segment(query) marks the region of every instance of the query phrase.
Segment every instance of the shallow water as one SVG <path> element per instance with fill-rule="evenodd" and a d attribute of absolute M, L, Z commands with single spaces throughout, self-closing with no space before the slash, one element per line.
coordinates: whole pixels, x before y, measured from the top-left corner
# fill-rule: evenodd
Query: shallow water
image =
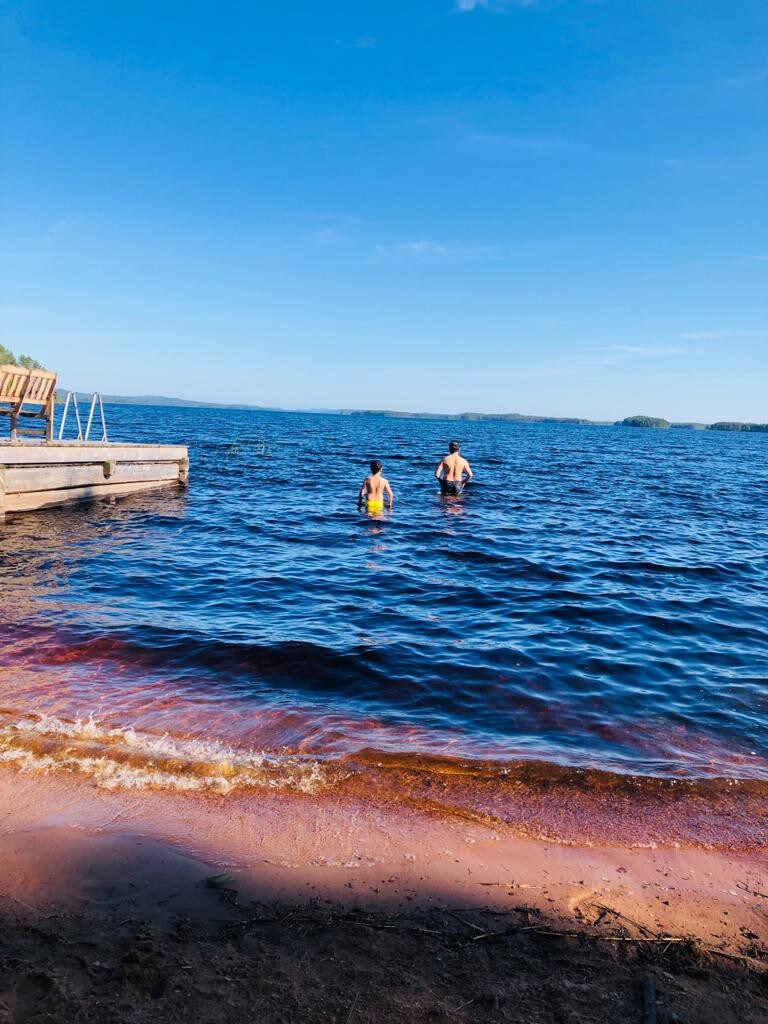
<path fill-rule="evenodd" d="M 491 422 L 451 422 L 184 409 L 109 408 L 112 440 L 189 442 L 192 474 L 188 489 L 11 518 L 1 535 L 0 757 L 20 765 L 86 770 L 113 784 L 228 790 L 249 785 L 328 786 L 373 766 L 403 772 L 439 770 L 441 780 L 477 771 L 488 805 L 488 776 L 503 790 L 512 778 L 535 784 L 568 776 L 583 786 L 607 785 L 616 773 L 658 780 L 768 782 L 768 438 L 762 435 Z M 458 432 L 477 478 L 461 499 L 440 499 L 431 473 L 449 437 Z M 373 519 L 355 509 L 356 491 L 371 457 L 380 457 L 396 495 L 394 512 Z"/>

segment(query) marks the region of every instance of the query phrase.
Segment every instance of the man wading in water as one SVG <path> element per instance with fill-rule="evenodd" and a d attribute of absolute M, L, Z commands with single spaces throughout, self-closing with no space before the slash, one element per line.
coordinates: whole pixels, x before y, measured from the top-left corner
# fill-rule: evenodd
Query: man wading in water
<path fill-rule="evenodd" d="M 442 495 L 447 496 L 457 496 L 461 494 L 466 483 L 473 478 L 473 474 L 468 461 L 460 455 L 460 443 L 456 440 L 451 440 L 449 444 L 449 454 L 443 457 L 435 470 L 435 477 L 439 482 Z"/>

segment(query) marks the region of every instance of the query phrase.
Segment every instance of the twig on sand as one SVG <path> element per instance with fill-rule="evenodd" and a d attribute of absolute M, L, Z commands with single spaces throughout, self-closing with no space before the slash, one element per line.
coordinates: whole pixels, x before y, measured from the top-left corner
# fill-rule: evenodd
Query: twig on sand
<path fill-rule="evenodd" d="M 583 938 L 591 933 L 575 931 L 563 931 L 551 928 L 545 928 L 540 925 L 533 925 L 520 928 L 515 927 L 494 932 L 488 932 L 474 937 L 472 941 L 477 941 L 488 938 L 501 937 L 523 933 L 528 933 L 556 938 L 562 937 Z M 682 944 L 690 942 L 689 938 L 662 935 L 637 937 L 627 936 L 609 936 L 592 933 L 591 937 L 599 941 L 644 944 L 655 944 L 659 945 Z"/>
<path fill-rule="evenodd" d="M 759 964 L 762 969 L 763 965 L 754 957 L 731 953 L 706 945 L 701 945 L 701 949 L 711 954 L 735 961 L 750 964 Z"/>
<path fill-rule="evenodd" d="M 674 944 L 683 944 L 691 942 L 688 938 L 659 935 L 660 936 L 642 937 L 620 936 L 596 936 L 600 941 L 633 943 L 642 944 L 652 944 L 668 946 Z"/>
<path fill-rule="evenodd" d="M 392 924 L 377 921 L 369 919 L 358 920 L 353 918 L 345 918 L 340 918 L 343 923 L 358 926 L 371 928 L 379 930 L 391 930 L 405 932 L 412 932 L 424 934 L 439 935 L 445 934 L 442 930 L 421 927 L 416 925 Z M 310 917 L 305 920 L 312 920 Z"/>
<path fill-rule="evenodd" d="M 496 916 L 508 916 L 521 908 L 515 907 L 511 907 L 503 909 L 497 909 L 484 906 L 475 906 L 473 907 L 443 908 L 435 908 L 448 911 L 460 911 L 466 913 L 473 912 Z"/>
<path fill-rule="evenodd" d="M 456 1007 L 453 1011 L 455 1013 L 469 1005 L 475 1001 L 477 997 L 473 997 Z"/>
<path fill-rule="evenodd" d="M 768 899 L 768 894 L 760 891 L 749 888 L 745 883 L 737 883 L 737 887 L 748 894 L 759 898 Z"/>
<path fill-rule="evenodd" d="M 360 994 L 360 990 L 358 990 L 353 1001 L 346 1019 L 346 1024 L 349 1024 L 356 1006 L 359 999 Z"/>
<path fill-rule="evenodd" d="M 655 936 L 654 932 L 620 912 L 604 904 L 593 902 L 591 905 L 605 912 L 608 912 L 632 925 L 634 927 L 648 936 Z"/>
<path fill-rule="evenodd" d="M 473 930 L 483 934 L 485 933 L 485 929 L 461 916 L 457 913 L 447 908 L 441 908 L 442 912 L 446 913 L 453 917 L 461 923 Z"/>

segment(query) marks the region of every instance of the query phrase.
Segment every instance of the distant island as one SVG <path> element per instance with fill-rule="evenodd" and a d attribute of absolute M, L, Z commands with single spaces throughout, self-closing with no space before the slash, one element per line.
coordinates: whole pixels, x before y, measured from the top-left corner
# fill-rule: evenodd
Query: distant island
<path fill-rule="evenodd" d="M 748 432 L 768 432 L 768 424 L 761 424 L 734 422 L 719 422 L 711 425 L 708 429 L 725 431 Z"/>
<path fill-rule="evenodd" d="M 469 421 L 498 421 L 531 424 L 560 424 L 610 426 L 611 422 L 590 420 L 586 418 L 545 416 L 515 413 L 483 413 L 473 412 L 453 413 L 413 412 L 393 410 L 337 409 L 308 409 L 290 410 L 279 407 L 248 404 L 231 404 L 153 395 L 127 396 L 103 394 L 104 404 L 191 408 L 205 408 L 240 411 L 281 412 L 324 414 L 361 417 L 366 416 L 416 420 Z M 663 429 L 712 430 L 738 432 L 768 432 L 768 424 L 747 423 L 724 421 L 708 424 L 693 422 L 672 422 L 660 417 L 636 415 L 614 422 L 615 426 L 645 429 Z M 90 394 L 77 392 L 78 401 L 90 402 Z M 67 395 L 64 389 L 56 393 L 60 401 Z M 35 363 L 28 357 L 20 357 L 30 362 Z"/>
<path fill-rule="evenodd" d="M 338 414 L 349 416 L 378 416 L 402 419 L 435 420 L 478 421 L 484 421 L 488 420 L 533 423 L 561 423 L 587 425 L 598 425 L 597 421 L 574 417 L 559 417 L 528 415 L 515 413 L 484 413 L 466 412 L 457 414 L 418 412 L 407 412 L 388 410 L 361 410 L 341 409 Z"/>
<path fill-rule="evenodd" d="M 607 426 L 611 423 L 576 417 L 543 416 L 515 413 L 488 413 L 466 412 L 456 414 L 389 410 L 334 409 L 311 409 L 289 410 L 279 407 L 248 404 L 231 404 L 153 395 L 128 396 L 103 394 L 102 399 L 105 404 L 163 407 L 202 408 L 242 411 L 320 413 L 348 416 L 374 416 L 399 419 L 465 421 L 501 421 L 517 423 L 544 423 Z M 710 430 L 733 432 L 755 432 L 768 433 L 768 423 L 764 424 L 732 421 L 721 421 L 711 424 L 692 422 L 671 422 L 663 418 L 644 415 L 632 415 L 612 425 L 633 428 L 662 430 L 671 429 Z M 0 364 L 10 364 L 32 369 L 42 369 L 41 364 L 28 355 L 15 355 L 6 346 L 0 345 Z M 90 402 L 90 393 L 74 392 L 79 402 Z M 66 389 L 56 391 L 56 400 L 61 403 L 66 397 Z"/>
<path fill-rule="evenodd" d="M 662 418 L 642 415 L 636 415 L 617 421 L 614 425 L 635 428 L 658 429 L 681 429 L 754 432 L 768 432 L 768 424 L 759 424 L 736 422 L 718 422 L 709 425 L 695 422 L 683 423 L 674 423 Z"/>
<path fill-rule="evenodd" d="M 279 407 L 263 406 L 248 404 L 231 404 L 192 400 L 163 396 L 148 395 L 134 396 L 123 396 L 102 394 L 102 399 L 105 404 L 122 405 L 135 405 L 159 407 L 213 408 L 246 411 L 285 412 L 289 411 Z M 84 392 L 74 392 L 78 402 L 90 402 L 91 394 Z M 57 398 L 62 402 L 66 396 L 66 390 L 60 388 L 57 392 Z"/>
<path fill-rule="evenodd" d="M 665 419 L 646 416 L 632 416 L 620 421 L 617 421 L 615 425 L 620 426 L 656 429 L 670 429 L 671 423 Z"/>

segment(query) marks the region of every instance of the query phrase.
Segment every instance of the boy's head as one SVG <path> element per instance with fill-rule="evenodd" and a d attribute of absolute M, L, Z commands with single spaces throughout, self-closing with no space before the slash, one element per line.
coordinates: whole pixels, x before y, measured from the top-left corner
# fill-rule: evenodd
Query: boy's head
<path fill-rule="evenodd" d="M 370 461 L 370 469 L 372 474 L 380 473 L 382 469 L 382 465 L 381 461 L 377 460 Z"/>
<path fill-rule="evenodd" d="M 460 448 L 460 445 L 459 441 L 454 439 L 449 442 L 449 452 L 452 454 L 459 452 Z"/>

